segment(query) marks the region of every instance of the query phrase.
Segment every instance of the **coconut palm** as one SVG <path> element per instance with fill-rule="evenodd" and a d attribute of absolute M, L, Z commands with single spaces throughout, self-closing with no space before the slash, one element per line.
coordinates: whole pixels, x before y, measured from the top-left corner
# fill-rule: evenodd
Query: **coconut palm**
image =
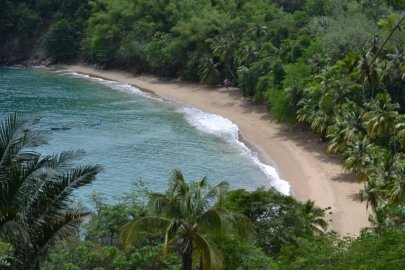
<path fill-rule="evenodd" d="M 381 137 L 385 135 L 390 135 L 394 129 L 396 120 L 398 115 L 399 104 L 395 103 L 391 103 L 391 99 L 389 95 L 385 93 L 383 95 L 382 93 L 377 95 L 376 99 L 371 102 L 372 103 L 367 104 L 369 111 L 364 114 L 364 118 L 366 122 L 368 135 L 372 138 Z"/>
<path fill-rule="evenodd" d="M 303 122 L 308 122 L 306 123 L 310 124 L 313 122 L 316 117 L 317 113 L 320 109 L 319 107 L 319 103 L 321 96 L 322 91 L 322 87 L 319 83 L 312 85 L 311 86 L 304 89 L 304 98 L 302 98 L 298 104 L 299 108 L 297 111 L 297 117 L 298 121 Z M 307 97 L 311 97 L 312 98 L 307 98 Z"/>
<path fill-rule="evenodd" d="M 390 58 L 390 64 L 392 69 L 397 77 L 400 78 L 402 77 L 402 73 L 401 66 L 405 61 L 405 54 L 400 52 L 401 51 L 397 48 L 395 48 L 395 52 L 386 55 L 389 60 Z"/>
<path fill-rule="evenodd" d="M 365 135 L 363 138 L 356 141 L 352 144 L 348 146 L 346 150 L 343 154 L 344 160 L 344 168 L 349 171 L 354 172 L 357 177 L 359 181 L 365 181 L 373 170 L 377 168 L 376 162 L 381 158 L 381 148 L 371 143 Z"/>
<path fill-rule="evenodd" d="M 367 202 L 366 206 L 368 209 L 369 205 L 370 205 L 375 212 L 377 208 L 383 204 L 384 200 L 382 194 L 383 196 L 383 184 L 378 177 L 374 176 L 370 176 L 364 184 L 364 190 L 361 191 L 359 195 L 360 195 L 360 199 L 361 201 L 365 201 Z"/>
<path fill-rule="evenodd" d="M 329 126 L 327 138 L 331 139 L 330 140 L 328 148 L 328 151 L 341 154 L 347 149 L 347 145 L 354 143 L 357 139 L 364 134 L 364 129 L 363 127 L 364 123 L 362 117 L 362 110 L 352 102 L 346 102 L 338 112 L 333 122 L 333 125 Z"/>
<path fill-rule="evenodd" d="M 220 73 L 218 69 L 218 64 L 214 62 L 212 58 L 202 58 L 198 67 L 198 69 L 200 77 L 200 82 L 203 83 L 214 84 L 218 83 Z"/>
<path fill-rule="evenodd" d="M 220 253 L 207 238 L 208 235 L 218 235 L 235 230 L 240 235 L 248 235 L 252 233 L 252 226 L 249 220 L 243 215 L 237 214 L 233 214 L 218 206 L 220 203 L 228 186 L 227 182 L 222 182 L 212 187 L 208 185 L 206 177 L 199 181 L 187 184 L 181 172 L 176 169 L 172 175 L 169 186 L 169 188 L 165 194 L 159 193 L 150 194 L 149 211 L 147 216 L 139 218 L 126 224 L 122 229 L 121 239 L 126 246 L 137 242 L 144 233 L 154 233 L 159 232 L 164 235 L 164 242 L 162 251 L 160 255 L 162 256 L 169 252 L 170 248 L 175 248 L 182 259 L 182 270 L 191 270 L 193 266 L 193 258 L 198 262 L 200 269 L 222 269 L 222 259 Z"/>
<path fill-rule="evenodd" d="M 405 154 L 401 153 L 397 153 L 390 159 L 385 161 L 387 169 L 390 173 L 387 173 L 386 185 L 387 193 L 387 199 L 389 203 L 395 204 L 399 204 L 405 200 Z"/>
<path fill-rule="evenodd" d="M 267 34 L 267 27 L 259 24 L 255 24 L 250 30 L 251 35 L 254 40 L 258 40 L 263 37 Z"/>
<path fill-rule="evenodd" d="M 211 48 L 213 52 L 213 55 L 217 57 L 225 64 L 226 72 L 226 76 L 228 79 L 228 71 L 233 78 L 233 79 L 237 79 L 231 69 L 231 64 L 236 51 L 237 45 L 236 39 L 234 35 L 227 35 L 229 36 L 216 38 L 212 44 Z"/>
<path fill-rule="evenodd" d="M 346 139 L 346 135 L 344 131 L 346 124 L 342 118 L 343 117 L 337 116 L 336 116 L 334 120 L 334 124 L 329 127 L 328 128 L 327 133 L 327 138 L 331 140 L 329 142 L 328 149 L 327 147 L 328 152 L 339 153 L 343 153 L 347 148 L 348 141 Z"/>
<path fill-rule="evenodd" d="M 41 134 L 30 131 L 27 126 L 32 122 L 26 120 L 17 114 L 11 114 L 0 125 L 0 239 L 12 243 L 16 248 L 16 253 L 20 269 L 38 269 L 40 256 L 44 254 L 49 246 L 55 239 L 73 231 L 86 213 L 70 209 L 70 203 L 69 196 L 75 189 L 92 182 L 100 170 L 100 166 L 88 166 L 72 168 L 70 161 L 83 153 L 79 151 L 71 151 L 49 156 L 42 156 L 32 150 L 32 146 L 42 143 Z"/>
<path fill-rule="evenodd" d="M 251 65 L 257 58 L 258 51 L 258 47 L 254 42 L 248 41 L 250 42 L 245 42 L 241 44 L 239 49 L 236 53 L 236 61 L 238 64 L 238 66 L 249 65 Z"/>
<path fill-rule="evenodd" d="M 393 154 L 392 152 L 379 149 L 378 157 L 373 163 L 368 165 L 365 170 L 365 174 L 367 175 L 363 190 L 360 194 L 360 199 L 367 201 L 367 208 L 370 203 L 374 211 L 378 208 L 381 208 L 388 203 L 398 204 L 404 199 L 405 193 L 405 171 L 404 154 L 400 153 Z"/>
<path fill-rule="evenodd" d="M 395 126 L 396 134 L 396 138 L 399 142 L 401 146 L 401 148 L 405 149 L 405 115 L 401 115 L 397 118 L 396 122 L 397 122 Z"/>
<path fill-rule="evenodd" d="M 370 85 L 372 92 L 372 96 L 374 96 L 374 92 L 376 88 L 380 85 L 384 75 L 386 74 L 385 70 L 387 66 L 385 62 L 381 61 L 380 62 L 378 58 L 374 58 L 374 55 L 369 51 L 358 56 L 356 69 L 359 73 L 359 80 L 363 81 L 364 84 Z"/>
<path fill-rule="evenodd" d="M 324 218 L 325 216 L 325 209 L 322 209 L 315 206 L 315 202 L 310 200 L 308 200 L 303 204 L 306 220 L 307 218 L 310 228 L 311 226 L 312 231 L 319 234 L 323 234 L 326 230 L 328 226 L 327 220 L 326 222 Z M 328 211 L 331 208 L 327 208 Z"/>

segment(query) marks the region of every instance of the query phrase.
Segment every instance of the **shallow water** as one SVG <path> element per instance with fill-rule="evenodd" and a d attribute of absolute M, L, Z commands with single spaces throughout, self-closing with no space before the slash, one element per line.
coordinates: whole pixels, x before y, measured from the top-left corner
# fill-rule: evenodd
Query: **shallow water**
<path fill-rule="evenodd" d="M 219 116 L 205 113 L 195 109 L 152 97 L 129 85 L 103 80 L 68 72 L 58 72 L 41 69 L 20 69 L 0 68 L 0 115 L 2 119 L 8 112 L 21 111 L 31 115 L 40 116 L 41 120 L 36 128 L 50 131 L 48 144 L 40 147 L 42 153 L 53 153 L 73 149 L 84 149 L 87 155 L 78 162 L 84 164 L 101 164 L 104 168 L 104 172 L 99 174 L 95 182 L 75 192 L 76 196 L 86 204 L 89 194 L 95 191 L 104 193 L 110 198 L 127 192 L 135 179 L 142 179 L 151 190 L 162 191 L 166 189 L 171 171 L 175 168 L 181 169 L 187 180 L 198 180 L 207 175 L 212 184 L 225 180 L 229 182 L 232 188 L 243 188 L 251 190 L 261 186 L 269 187 L 275 185 L 286 193 L 286 184 L 278 181 L 274 169 L 261 163 L 237 138 L 238 128 L 228 120 Z"/>

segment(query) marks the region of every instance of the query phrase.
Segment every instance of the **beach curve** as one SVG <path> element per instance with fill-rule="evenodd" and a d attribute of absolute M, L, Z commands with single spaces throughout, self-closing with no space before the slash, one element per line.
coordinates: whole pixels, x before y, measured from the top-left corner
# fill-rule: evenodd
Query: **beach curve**
<path fill-rule="evenodd" d="M 287 180 L 291 186 L 293 196 L 299 200 L 304 201 L 309 199 L 315 201 L 316 205 L 323 208 L 330 207 L 332 213 L 326 217 L 332 220 L 330 224 L 332 229 L 343 234 L 358 235 L 362 227 L 369 226 L 366 205 L 358 201 L 355 195 L 362 189 L 362 184 L 354 182 L 350 175 L 343 171 L 340 160 L 325 153 L 322 145 L 316 136 L 307 132 L 298 132 L 285 125 L 273 122 L 269 114 L 264 106 L 253 106 L 242 97 L 241 91 L 235 88 L 214 88 L 192 83 L 187 83 L 175 80 L 169 81 L 162 81 L 155 77 L 142 75 L 133 75 L 125 72 L 100 70 L 81 65 L 60 65 L 55 68 L 89 75 L 130 84 L 140 89 L 157 95 L 165 99 L 178 101 L 196 108 L 202 111 L 219 115 L 228 119 L 238 126 L 242 139 L 249 147 L 260 152 L 260 159 L 265 163 L 270 164 L 275 167 L 281 179 Z"/>

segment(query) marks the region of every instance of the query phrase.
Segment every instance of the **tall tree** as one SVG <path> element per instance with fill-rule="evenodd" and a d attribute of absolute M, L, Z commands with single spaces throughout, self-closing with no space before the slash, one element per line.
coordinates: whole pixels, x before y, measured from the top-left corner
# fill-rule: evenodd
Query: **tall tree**
<path fill-rule="evenodd" d="M 207 178 L 188 184 L 180 171 L 175 170 L 170 181 L 169 188 L 166 193 L 156 193 L 150 194 L 149 211 L 148 215 L 137 219 L 126 224 L 122 229 L 122 233 L 121 238 L 125 246 L 132 244 L 139 240 L 143 233 L 157 233 L 159 232 L 164 234 L 164 243 L 161 255 L 166 255 L 171 247 L 175 247 L 182 259 L 182 270 L 193 270 L 193 258 L 197 258 L 201 270 L 218 269 L 222 269 L 222 257 L 220 253 L 208 239 L 210 235 L 220 235 L 227 231 L 236 230 L 241 236 L 251 234 L 252 230 L 252 225 L 247 217 L 240 214 L 233 214 L 223 208 L 220 207 L 220 203 L 228 186 L 227 182 L 222 182 L 212 187 L 208 185 Z"/>

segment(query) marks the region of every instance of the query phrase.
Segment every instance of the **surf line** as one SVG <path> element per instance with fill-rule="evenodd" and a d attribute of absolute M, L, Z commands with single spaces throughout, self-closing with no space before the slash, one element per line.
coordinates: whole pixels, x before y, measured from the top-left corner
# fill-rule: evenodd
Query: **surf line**
<path fill-rule="evenodd" d="M 210 134 L 224 139 L 239 149 L 242 153 L 247 155 L 259 168 L 267 177 L 270 181 L 270 185 L 284 195 L 291 195 L 291 187 L 288 181 L 281 179 L 275 168 L 273 166 L 266 164 L 259 160 L 257 153 L 248 148 L 239 138 L 239 127 L 234 123 L 228 119 L 220 115 L 205 112 L 201 110 L 175 100 L 167 100 L 143 91 L 132 85 L 122 82 L 97 77 L 67 70 L 65 71 L 59 71 L 58 74 L 71 76 L 93 81 L 105 85 L 111 89 L 132 94 L 139 95 L 143 97 L 152 99 L 166 104 L 168 103 L 177 107 L 177 111 L 183 114 L 187 122 L 196 129 L 207 134 Z"/>

